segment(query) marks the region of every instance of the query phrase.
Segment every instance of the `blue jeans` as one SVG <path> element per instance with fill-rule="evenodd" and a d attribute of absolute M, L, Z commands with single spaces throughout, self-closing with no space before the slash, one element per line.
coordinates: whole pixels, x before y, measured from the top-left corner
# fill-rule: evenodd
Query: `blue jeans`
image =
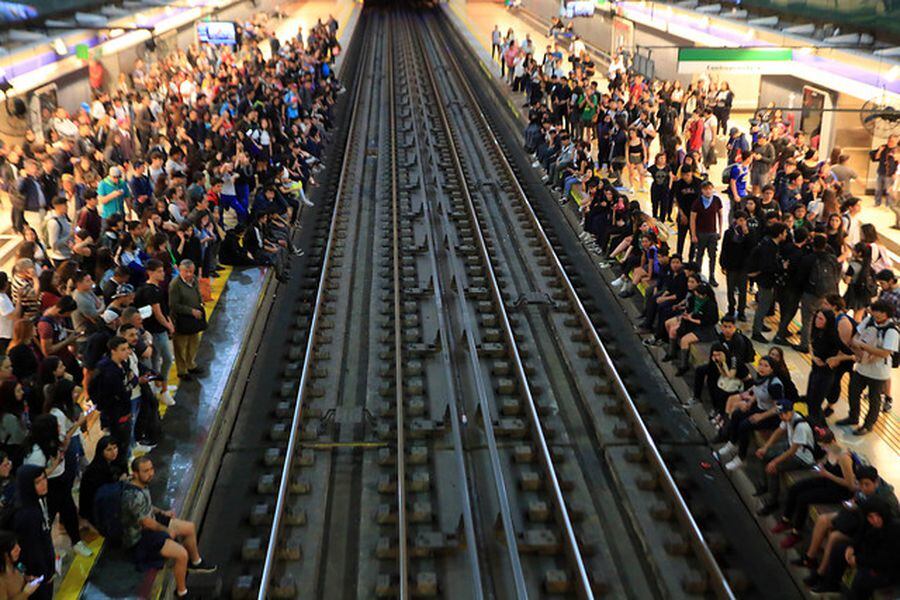
<path fill-rule="evenodd" d="M 168 375 L 174 361 L 174 351 L 172 341 L 169 337 L 168 332 L 164 332 L 152 334 L 153 344 L 153 369 L 160 375 L 162 384 L 164 389 L 167 387 Z"/>

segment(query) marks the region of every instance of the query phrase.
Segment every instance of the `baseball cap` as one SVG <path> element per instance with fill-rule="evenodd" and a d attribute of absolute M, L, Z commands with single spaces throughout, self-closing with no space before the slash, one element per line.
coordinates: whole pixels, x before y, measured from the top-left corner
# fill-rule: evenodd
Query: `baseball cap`
<path fill-rule="evenodd" d="M 109 171 L 109 175 L 113 177 L 120 177 L 122 176 L 122 172 L 121 168 L 117 166 L 112 166 Z"/>
<path fill-rule="evenodd" d="M 113 294 L 113 299 L 119 298 L 136 292 L 134 288 L 131 284 L 125 283 L 118 286 L 114 295 Z"/>
<path fill-rule="evenodd" d="M 776 409 L 778 414 L 782 414 L 793 410 L 793 402 L 787 399 L 784 399 L 776 401 Z"/>
<path fill-rule="evenodd" d="M 100 315 L 104 322 L 108 324 L 116 320 L 120 315 L 114 308 L 108 308 Z"/>

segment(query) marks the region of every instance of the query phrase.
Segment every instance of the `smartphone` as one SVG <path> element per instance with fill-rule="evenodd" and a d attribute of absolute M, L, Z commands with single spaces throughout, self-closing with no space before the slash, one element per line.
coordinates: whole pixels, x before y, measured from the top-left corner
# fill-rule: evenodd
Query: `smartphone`
<path fill-rule="evenodd" d="M 44 581 L 45 578 L 46 577 L 42 575 L 32 580 L 30 583 L 34 584 L 39 585 Z"/>
<path fill-rule="evenodd" d="M 86 408 L 85 414 L 88 415 L 92 413 L 96 410 L 96 406 L 90 406 L 87 410 Z"/>
<path fill-rule="evenodd" d="M 848 500 L 843 502 L 843 505 L 848 508 L 852 508 L 853 506 L 853 502 L 850 500 Z"/>
<path fill-rule="evenodd" d="M 812 467 L 812 470 L 817 472 L 821 471 L 821 466 L 817 464 Z"/>

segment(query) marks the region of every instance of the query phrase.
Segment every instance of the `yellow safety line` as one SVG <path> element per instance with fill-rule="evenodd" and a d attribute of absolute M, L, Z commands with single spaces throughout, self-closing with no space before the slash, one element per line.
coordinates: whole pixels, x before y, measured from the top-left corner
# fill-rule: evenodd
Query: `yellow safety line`
<path fill-rule="evenodd" d="M 99 535 L 87 545 L 93 550 L 92 556 L 86 557 L 76 554 L 66 573 L 54 597 L 57 600 L 76 600 L 80 598 L 91 571 L 102 551 L 104 538 Z M 229 266 L 225 266 L 219 276 L 211 282 L 211 301 L 206 304 L 205 309 L 206 314 L 209 319 L 217 305 L 227 282 L 233 269 Z M 170 387 L 178 384 L 177 371 L 173 364 L 168 377 Z M 164 404 L 160 403 L 160 415 L 164 416 L 167 408 Z"/>

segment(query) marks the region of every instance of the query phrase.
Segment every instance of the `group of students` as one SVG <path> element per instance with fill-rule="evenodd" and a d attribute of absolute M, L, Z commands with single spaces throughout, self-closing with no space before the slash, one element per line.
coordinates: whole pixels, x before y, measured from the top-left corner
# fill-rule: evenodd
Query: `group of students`
<path fill-rule="evenodd" d="M 152 505 L 148 487 L 155 472 L 147 455 L 163 435 L 159 407 L 176 403 L 168 378 L 173 365 L 182 386 L 205 371 L 197 362 L 200 335 L 207 327 L 204 305 L 209 297 L 209 281 L 223 266 L 271 265 L 280 281 L 287 278 L 287 254 L 303 254 L 291 242 L 308 186 L 315 183 L 336 98 L 343 90 L 332 68 L 338 54 L 337 23 L 330 18 L 282 44 L 261 14 L 243 25 L 237 47 L 192 44 L 148 65 L 138 59 L 132 72 L 113 83 L 103 81 L 102 68 L 92 70 L 93 98 L 72 115 L 59 108 L 40 131 L 28 131 L 22 144 L 0 147 L 0 196 L 12 204 L 14 229 L 23 236 L 11 277 L 0 272 L 0 539 L 4 567 L 0 573 L 0 596 L 50 598 L 60 566 L 51 532 L 57 514 L 76 553 L 89 556 L 93 550 L 82 540 L 82 525 L 90 524 L 108 539 L 128 548 L 140 569 L 160 566 L 163 559 L 174 559 L 177 596 L 187 595 L 186 572 L 214 570 L 198 556 L 196 527 Z M 95 410 L 104 435 L 92 435 Z M 99 438 L 88 466 L 91 439 Z M 72 492 L 79 480 L 77 504 Z"/>
<path fill-rule="evenodd" d="M 845 379 L 849 377 L 848 414 L 831 426 L 848 426 L 856 436 L 871 433 L 881 413 L 891 411 L 891 372 L 900 362 L 900 333 L 893 317 L 900 317 L 900 286 L 873 226 L 859 223 L 860 200 L 850 193 L 855 174 L 839 148 L 825 161 L 817 153 L 818 138 L 797 130 L 791 119 L 771 107 L 759 111 L 750 122 L 749 136 L 728 125 L 734 93 L 704 76 L 686 90 L 677 82 L 647 81 L 629 68 L 627 53 L 615 53 L 608 72 L 608 90 L 600 92 L 593 59 L 574 35 L 566 67 L 560 50 L 549 45 L 540 65 L 534 58 L 530 38 L 516 48 L 512 31 L 501 42 L 501 60 L 513 69 L 511 82 L 526 94 L 529 110 L 524 146 L 563 205 L 576 199 L 582 215 L 582 241 L 608 267 L 621 272 L 612 284 L 624 299 L 643 291 L 638 329 L 646 345 L 667 347 L 662 360 L 677 364 L 676 375 L 689 375 L 694 344 L 712 344 L 707 360 L 695 368 L 691 404 L 709 394 L 710 420 L 718 431 L 718 458 L 729 472 L 742 469 L 757 431 L 764 435 L 754 454 L 765 471 L 757 487 L 761 515 L 770 515 L 781 507 L 781 478 L 788 471 L 812 473 L 791 486 L 774 533 L 784 534 L 783 547 L 798 545 L 811 503 L 851 502 L 841 508 L 840 529 L 826 536 L 818 525 L 802 564 L 817 569 L 806 581 L 816 592 L 836 591 L 847 566 L 857 569 L 849 595 L 865 599 L 877 588 L 896 582 L 900 573 L 900 523 L 893 489 L 869 466 L 838 443 L 826 420 L 833 414 Z M 879 162 L 879 195 L 891 199 L 900 151 L 894 135 L 871 156 Z M 805 395 L 799 394 L 784 360 L 784 346 L 810 356 L 811 372 Z M 644 189 L 645 178 L 650 178 L 651 211 L 646 212 L 627 193 Z M 715 292 L 718 272 L 724 274 L 727 306 L 722 317 Z M 718 145 L 727 152 L 721 183 L 712 181 Z M 756 306 L 749 338 L 738 329 L 755 294 Z M 868 393 L 868 410 L 860 424 L 862 393 Z M 771 347 L 758 361 L 754 342 Z M 792 342 L 792 323 L 799 312 L 801 325 Z M 779 317 L 773 328 L 766 321 L 771 316 Z M 660 148 L 651 160 L 650 145 Z"/>

